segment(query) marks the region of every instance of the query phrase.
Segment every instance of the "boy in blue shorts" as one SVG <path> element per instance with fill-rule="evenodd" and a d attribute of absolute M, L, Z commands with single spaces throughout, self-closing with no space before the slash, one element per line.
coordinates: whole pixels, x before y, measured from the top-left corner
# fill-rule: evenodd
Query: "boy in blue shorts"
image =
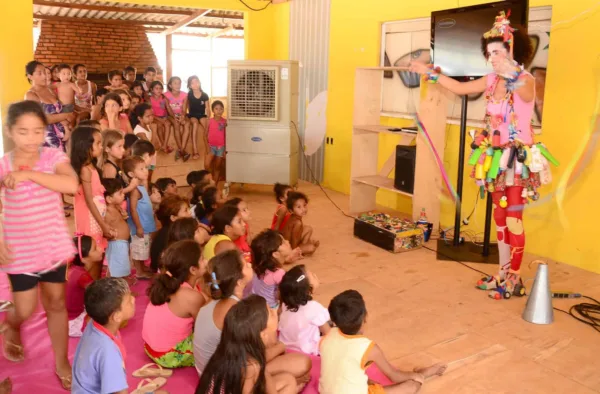
<path fill-rule="evenodd" d="M 126 351 L 119 332 L 120 325 L 133 317 L 135 313 L 135 299 L 132 295 L 126 281 L 121 278 L 102 278 L 89 285 L 85 292 L 84 302 L 86 311 L 92 320 L 87 325 L 76 350 L 73 365 L 73 371 L 72 394 L 106 394 L 111 393 L 124 394 L 128 393 L 127 376 L 125 366 Z"/>

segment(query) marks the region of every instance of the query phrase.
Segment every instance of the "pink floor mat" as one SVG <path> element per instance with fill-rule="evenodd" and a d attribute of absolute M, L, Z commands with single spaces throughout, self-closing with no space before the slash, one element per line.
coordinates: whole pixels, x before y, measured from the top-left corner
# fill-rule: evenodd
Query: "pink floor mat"
<path fill-rule="evenodd" d="M 36 312 L 29 321 L 24 324 L 22 334 L 26 356 L 26 361 L 18 364 L 12 363 L 0 356 L 0 380 L 10 376 L 13 383 L 13 394 L 30 393 L 61 394 L 65 393 L 54 373 L 54 361 L 46 326 L 46 317 L 40 305 Z M 132 289 L 139 294 L 136 300 L 136 315 L 121 332 L 127 351 L 127 360 L 126 364 L 128 376 L 129 391 L 134 391 L 141 379 L 131 377 L 133 371 L 150 362 L 143 350 L 143 341 L 141 337 L 143 317 L 148 300 L 145 292 L 149 281 L 140 281 Z M 176 369 L 163 388 L 173 394 L 193 394 L 199 379 L 195 368 Z M 320 369 L 320 358 L 312 356 L 311 380 L 303 390 L 303 394 L 317 394 Z M 368 369 L 367 373 L 371 380 L 387 385 L 391 383 L 374 365 Z M 9 285 L 5 275 L 0 275 L 0 299 L 11 299 Z M 79 338 L 69 338 L 69 359 L 72 361 Z"/>

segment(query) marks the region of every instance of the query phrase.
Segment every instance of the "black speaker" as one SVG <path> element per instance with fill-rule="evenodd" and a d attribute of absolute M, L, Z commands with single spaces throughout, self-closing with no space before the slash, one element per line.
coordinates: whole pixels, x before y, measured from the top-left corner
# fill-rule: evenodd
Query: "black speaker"
<path fill-rule="evenodd" d="M 412 194 L 414 190 L 414 183 L 416 159 L 416 146 L 412 146 L 398 145 L 396 148 L 395 173 L 394 180 L 394 188 L 395 188 L 404 192 Z"/>

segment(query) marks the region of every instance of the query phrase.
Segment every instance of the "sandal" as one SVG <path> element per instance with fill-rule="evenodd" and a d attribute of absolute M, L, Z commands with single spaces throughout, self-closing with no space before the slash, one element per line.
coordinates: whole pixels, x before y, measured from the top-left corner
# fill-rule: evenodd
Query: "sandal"
<path fill-rule="evenodd" d="M 10 309 L 14 306 L 12 302 L 10 301 L 8 301 L 0 300 L 0 312 L 4 312 Z"/>
<path fill-rule="evenodd" d="M 67 376 L 61 376 L 57 373 L 59 372 L 55 372 L 56 375 L 59 379 L 64 390 L 71 391 L 72 383 L 72 374 Z"/>
<path fill-rule="evenodd" d="M 173 371 L 170 369 L 163 369 L 163 367 L 154 363 L 150 363 L 143 366 L 137 370 L 133 372 L 132 376 L 138 378 L 159 377 L 163 377 L 167 378 L 172 376 Z"/>
<path fill-rule="evenodd" d="M 165 385 L 167 381 L 164 377 L 159 377 L 152 380 L 150 379 L 145 379 L 140 382 L 135 390 L 130 394 L 144 394 L 151 393 L 157 390 Z"/>

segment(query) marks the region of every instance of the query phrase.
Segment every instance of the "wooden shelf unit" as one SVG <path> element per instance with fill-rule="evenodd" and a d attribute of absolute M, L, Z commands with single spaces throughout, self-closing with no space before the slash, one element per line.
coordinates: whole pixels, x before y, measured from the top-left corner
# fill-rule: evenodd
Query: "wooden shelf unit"
<path fill-rule="evenodd" d="M 383 75 L 384 71 L 405 71 L 405 68 L 385 67 L 361 68 L 356 69 L 354 101 L 350 198 L 350 212 L 359 213 L 376 209 L 376 194 L 379 189 L 384 189 L 413 198 L 413 218 L 417 220 L 423 207 L 425 208 L 428 219 L 437 228 L 440 212 L 439 196 L 441 192 L 441 176 L 434 157 L 421 134 L 390 131 L 391 126 L 380 125 Z M 398 145 L 410 145 L 416 140 L 417 150 L 414 193 L 412 195 L 394 188 L 394 180 L 388 177 L 395 167 L 395 149 L 382 167 L 378 169 L 379 134 L 389 134 L 401 136 Z M 445 144 L 445 133 L 447 101 L 450 97 L 447 91 L 437 85 L 423 84 L 419 114 L 439 154 L 442 155 Z"/>

